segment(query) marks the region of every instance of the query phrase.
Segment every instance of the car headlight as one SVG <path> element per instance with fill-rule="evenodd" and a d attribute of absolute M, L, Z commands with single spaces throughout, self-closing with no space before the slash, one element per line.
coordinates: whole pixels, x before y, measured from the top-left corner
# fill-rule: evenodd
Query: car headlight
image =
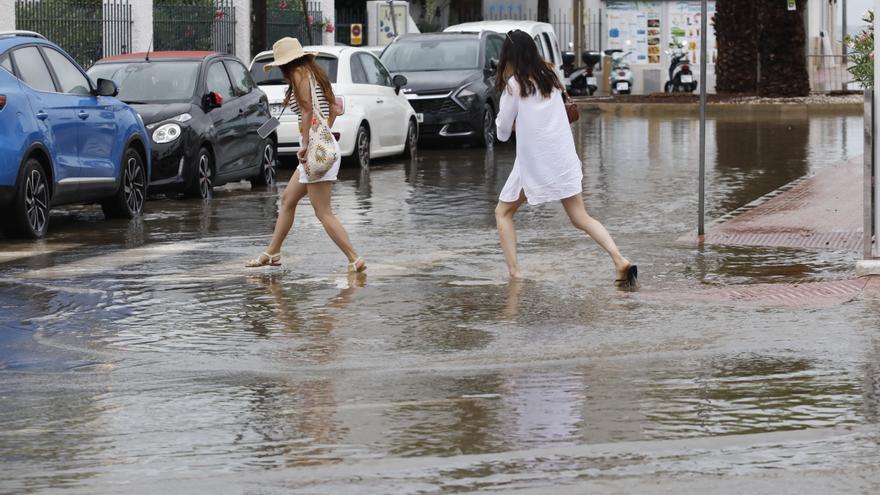
<path fill-rule="evenodd" d="M 163 144 L 172 142 L 179 138 L 181 134 L 181 127 L 175 123 L 168 123 L 157 128 L 153 133 L 153 141 L 157 144 Z"/>
<path fill-rule="evenodd" d="M 462 88 L 454 97 L 456 101 L 462 108 L 466 110 L 472 106 L 477 99 L 477 94 L 474 92 L 466 88 Z"/>

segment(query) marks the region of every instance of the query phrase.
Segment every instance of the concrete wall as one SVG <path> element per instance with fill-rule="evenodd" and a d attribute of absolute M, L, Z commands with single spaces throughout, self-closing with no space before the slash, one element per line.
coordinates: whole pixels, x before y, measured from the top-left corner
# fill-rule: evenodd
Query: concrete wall
<path fill-rule="evenodd" d="M 131 3 L 134 22 L 132 28 L 132 47 L 131 52 L 142 52 L 151 49 L 151 45 L 153 36 L 153 0 L 136 0 Z"/>
<path fill-rule="evenodd" d="M 335 9 L 335 4 L 334 0 L 321 0 L 321 8 L 323 17 L 329 21 L 335 26 L 336 22 Z M 335 33 L 329 33 L 324 30 L 322 37 L 322 44 L 327 45 L 335 45 Z M 320 22 L 322 19 L 316 19 L 316 22 Z"/>
<path fill-rule="evenodd" d="M 236 23 L 235 28 L 235 54 L 244 64 L 249 64 L 253 55 L 251 52 L 251 0 L 234 0 L 233 4 L 235 8 Z"/>
<path fill-rule="evenodd" d="M 0 31 L 10 31 L 15 29 L 15 16 L 14 12 L 15 0 L 0 0 Z"/>

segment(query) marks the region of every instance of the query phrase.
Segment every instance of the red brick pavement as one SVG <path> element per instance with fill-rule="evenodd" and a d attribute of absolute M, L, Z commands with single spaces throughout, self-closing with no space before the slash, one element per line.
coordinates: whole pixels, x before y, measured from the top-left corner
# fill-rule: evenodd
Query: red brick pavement
<path fill-rule="evenodd" d="M 860 250 L 862 245 L 862 179 L 862 160 L 859 158 L 821 170 L 812 177 L 796 181 L 791 185 L 735 212 L 728 219 L 724 219 L 709 228 L 703 242 L 709 244 L 723 244 L 727 245 Z"/>
<path fill-rule="evenodd" d="M 642 293 L 640 297 L 655 300 L 686 302 L 698 302 L 712 304 L 724 304 L 794 308 L 817 308 L 830 307 L 848 302 L 860 297 L 870 283 L 880 290 L 880 279 L 862 278 L 854 280 L 844 280 L 795 284 L 761 284 L 699 289 L 678 292 L 668 291 L 653 293 Z"/>

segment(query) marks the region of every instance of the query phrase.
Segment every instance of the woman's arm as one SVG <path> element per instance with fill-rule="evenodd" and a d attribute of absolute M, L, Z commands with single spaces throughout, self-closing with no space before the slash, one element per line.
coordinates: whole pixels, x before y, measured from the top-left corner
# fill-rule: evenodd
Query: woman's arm
<path fill-rule="evenodd" d="M 309 131 L 313 115 L 313 111 L 311 99 L 311 90 L 308 75 L 302 71 L 298 70 L 293 73 L 294 85 L 294 95 L 300 110 L 300 121 L 299 125 L 301 137 L 300 149 L 303 150 L 307 149 L 309 138 Z"/>
<path fill-rule="evenodd" d="M 330 114 L 327 120 L 328 125 L 331 129 L 338 115 L 338 107 L 335 101 L 330 104 Z"/>
<path fill-rule="evenodd" d="M 516 119 L 518 111 L 518 104 L 520 96 L 519 91 L 519 87 L 514 78 L 511 77 L 504 91 L 502 92 L 500 100 L 500 107 L 498 115 L 496 119 L 497 137 L 500 141 L 508 141 L 514 129 Z"/>

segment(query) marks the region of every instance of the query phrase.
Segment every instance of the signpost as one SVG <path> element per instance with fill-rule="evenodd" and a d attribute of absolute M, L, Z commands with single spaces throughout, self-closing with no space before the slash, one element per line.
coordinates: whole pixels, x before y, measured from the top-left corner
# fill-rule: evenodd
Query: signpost
<path fill-rule="evenodd" d="M 359 46 L 363 44 L 362 34 L 363 32 L 362 24 L 356 23 L 351 25 L 350 30 L 350 46 Z"/>
<path fill-rule="evenodd" d="M 706 116 L 707 94 L 707 67 L 708 45 L 707 39 L 708 19 L 708 0 L 701 0 L 700 60 L 700 101 L 699 178 L 698 234 L 701 237 L 705 235 L 705 177 L 706 145 Z M 874 0 L 879 3 L 880 0 Z"/>

